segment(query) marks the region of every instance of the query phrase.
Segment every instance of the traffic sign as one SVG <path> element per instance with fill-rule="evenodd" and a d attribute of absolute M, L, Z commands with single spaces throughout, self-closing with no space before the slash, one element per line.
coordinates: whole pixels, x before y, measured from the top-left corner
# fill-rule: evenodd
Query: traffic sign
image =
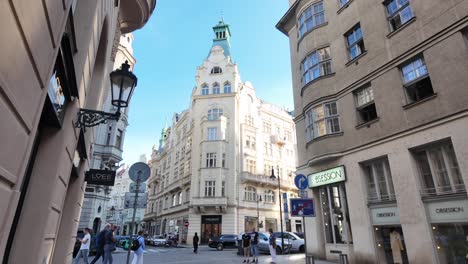
<path fill-rule="evenodd" d="M 291 203 L 291 216 L 310 217 L 315 217 L 315 210 L 314 203 L 313 199 L 290 199 Z"/>
<path fill-rule="evenodd" d="M 129 192 L 125 193 L 124 208 L 127 209 L 134 208 L 135 199 L 136 193 L 132 193 Z M 139 194 L 136 204 L 136 208 L 146 208 L 147 204 L 147 194 L 145 193 L 143 194 Z"/>
<path fill-rule="evenodd" d="M 136 183 L 130 183 L 130 187 L 129 190 L 131 193 L 135 193 L 136 191 Z M 142 193 L 146 191 L 146 184 L 144 183 L 140 183 L 139 190 L 140 193 Z"/>
<path fill-rule="evenodd" d="M 147 181 L 150 176 L 150 169 L 148 165 L 146 163 L 142 162 L 137 162 L 132 165 L 129 170 L 129 177 L 135 182 L 139 181 L 142 182 Z"/>
<path fill-rule="evenodd" d="M 296 187 L 301 190 L 307 189 L 308 187 L 308 181 L 306 176 L 302 174 L 298 174 L 295 178 L 294 182 L 295 182 Z"/>
<path fill-rule="evenodd" d="M 308 198 L 308 191 L 306 190 L 298 190 L 298 196 L 301 198 Z"/>

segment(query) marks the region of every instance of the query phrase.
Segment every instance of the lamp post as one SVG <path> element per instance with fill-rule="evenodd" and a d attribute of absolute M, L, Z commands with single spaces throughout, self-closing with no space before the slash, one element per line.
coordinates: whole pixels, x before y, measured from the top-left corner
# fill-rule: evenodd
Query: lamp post
<path fill-rule="evenodd" d="M 129 70 L 130 66 L 127 61 L 120 66 L 122 67 L 110 73 L 111 91 L 112 98 L 111 102 L 113 106 L 117 107 L 115 114 L 97 110 L 85 109 L 79 109 L 77 121 L 74 127 L 86 129 L 88 127 L 93 127 L 105 123 L 109 120 L 119 120 L 121 114 L 120 109 L 128 107 L 130 100 L 137 83 L 137 77 Z"/>
<path fill-rule="evenodd" d="M 282 206 L 281 189 L 280 180 L 280 176 L 279 165 L 277 165 L 277 172 L 278 176 L 277 177 L 275 176 L 273 167 L 272 169 L 272 173 L 270 178 L 273 180 L 276 178 L 277 178 L 278 182 L 279 198 L 279 202 L 280 218 L 280 222 L 281 240 L 282 244 L 281 245 L 281 253 L 284 254 L 284 244 L 283 229 L 283 225 Z"/>
<path fill-rule="evenodd" d="M 256 197 L 257 195 L 256 203 L 257 201 L 257 232 L 259 232 L 260 226 L 259 211 L 259 202 L 262 202 L 262 198 L 260 194 L 259 196 L 257 193 Z"/>

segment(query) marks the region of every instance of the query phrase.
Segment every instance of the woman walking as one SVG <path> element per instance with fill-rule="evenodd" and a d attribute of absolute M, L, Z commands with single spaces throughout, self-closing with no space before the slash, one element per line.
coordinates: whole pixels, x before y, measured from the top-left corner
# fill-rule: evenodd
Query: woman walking
<path fill-rule="evenodd" d="M 273 233 L 273 231 L 270 227 L 269 231 L 270 235 L 269 240 L 269 246 L 270 254 L 272 258 L 271 264 L 276 264 L 277 259 L 276 256 L 276 238 Z"/>
<path fill-rule="evenodd" d="M 197 254 L 199 241 L 199 238 L 196 231 L 195 234 L 193 238 L 193 245 L 194 249 L 193 252 Z"/>

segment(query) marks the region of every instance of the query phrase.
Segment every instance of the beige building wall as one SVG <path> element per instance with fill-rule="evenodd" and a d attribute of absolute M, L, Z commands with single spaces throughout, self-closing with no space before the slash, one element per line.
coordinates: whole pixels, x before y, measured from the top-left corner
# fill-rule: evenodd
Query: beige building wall
<path fill-rule="evenodd" d="M 155 1 L 136 0 L 127 2 L 125 7 L 133 9 L 119 16 L 120 9 L 118 1 L 59 1 L 55 2 L 23 1 L 1 1 L 0 6 L 0 18 L 5 28 L 0 43 L 1 48 L 0 55 L 0 120 L 2 124 L 0 143 L 2 147 L 0 154 L 0 237 L 0 252 L 4 263 L 70 263 L 84 191 L 84 173 L 90 167 L 87 158 L 94 131 L 89 128 L 85 134 L 74 127 L 79 108 L 100 109 L 109 87 L 108 75 L 112 69 L 121 23 L 134 20 L 140 21 L 129 27 L 125 24 L 125 33 L 142 27 L 154 9 Z M 65 60 L 67 82 L 60 82 L 68 96 L 62 121 L 54 122 L 57 118 L 49 103 L 48 88 L 55 80 L 53 75 L 58 53 Z M 28 244 L 28 253 L 24 254 L 24 244 Z M 69 40 L 63 40 L 64 32 Z"/>
<path fill-rule="evenodd" d="M 314 1 L 298 0 L 290 3 L 290 8 L 277 25 L 278 29 L 289 37 L 291 58 L 298 154 L 298 172 L 308 175 L 339 166 L 344 165 L 346 174 L 345 188 L 348 214 L 353 243 L 330 243 L 326 236 L 324 208 L 317 202 L 317 217 L 306 221 L 308 253 L 327 259 L 336 259 L 338 255 L 330 253 L 333 248 L 348 253 L 351 263 L 392 263 L 392 251 L 385 257 L 385 246 L 378 234 L 383 228 L 398 227 L 406 245 L 403 263 L 453 263 L 456 249 L 454 241 L 446 249 L 440 239 L 444 234 L 441 228 L 457 228 L 460 238 L 468 235 L 468 222 L 462 213 L 437 211 L 433 208 L 461 208 L 466 211 L 467 204 L 466 187 L 468 183 L 467 153 L 464 147 L 466 140 L 464 130 L 468 126 L 467 109 L 468 36 L 467 31 L 468 1 L 413 0 L 408 2 L 414 16 L 397 29 L 392 28 L 385 5 L 393 1 L 377 2 L 369 0 L 361 1 L 349 1 L 342 7 L 338 1 Z M 440 192 L 444 187 L 437 187 L 437 193 L 428 194 L 421 171 L 421 163 L 416 160 L 416 152 L 435 146 L 453 146 L 456 166 L 463 181 L 459 184 L 451 183 L 449 192 Z M 403 83 L 402 67 L 418 56 L 424 60 L 433 91 L 431 95 L 421 100 L 412 101 Z M 387 160 L 395 195 L 385 202 L 370 200 L 369 173 L 365 171 L 366 165 L 378 159 Z M 308 115 L 316 106 L 336 101 L 340 130 L 320 137 L 310 138 L 305 134 L 311 123 Z M 329 46 L 331 71 L 316 79 L 304 84 L 302 80 L 301 62 L 312 52 Z M 301 36 L 298 31 L 301 16 L 311 5 L 323 3 L 324 21 Z M 357 106 L 357 91 L 371 86 L 377 117 L 367 122 L 363 122 Z M 363 43 L 362 54 L 350 60 L 345 37 L 359 22 Z M 390 212 L 391 221 L 385 224 L 378 223 L 375 214 L 378 210 Z M 322 190 L 341 184 L 332 184 L 314 188 L 309 191 L 317 201 L 321 200 Z"/>

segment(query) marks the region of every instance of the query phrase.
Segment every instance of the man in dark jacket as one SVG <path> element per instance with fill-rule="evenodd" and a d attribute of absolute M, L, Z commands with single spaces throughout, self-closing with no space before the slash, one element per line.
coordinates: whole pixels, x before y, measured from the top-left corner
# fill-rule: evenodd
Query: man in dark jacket
<path fill-rule="evenodd" d="M 97 261 L 98 261 L 100 257 L 102 257 L 104 261 L 104 246 L 105 242 L 104 238 L 107 231 L 110 229 L 111 226 L 108 222 L 104 227 L 104 229 L 100 231 L 96 237 L 96 241 L 95 239 L 96 245 L 96 254 L 94 258 L 91 262 L 91 264 L 93 264 Z"/>
<path fill-rule="evenodd" d="M 193 238 L 193 243 L 194 251 L 192 252 L 197 253 L 199 241 L 199 238 L 196 231 L 195 234 Z"/>

